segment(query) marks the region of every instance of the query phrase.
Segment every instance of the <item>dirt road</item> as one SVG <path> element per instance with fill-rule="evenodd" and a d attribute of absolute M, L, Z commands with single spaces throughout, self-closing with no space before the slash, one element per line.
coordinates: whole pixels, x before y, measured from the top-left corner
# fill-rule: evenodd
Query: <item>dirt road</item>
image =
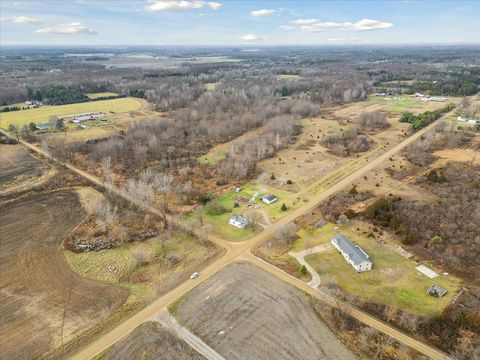
<path fill-rule="evenodd" d="M 153 318 L 155 320 L 161 323 L 161 324 L 174 331 L 178 337 L 185 341 L 189 345 L 200 354 L 208 360 L 225 360 L 222 356 L 204 342 L 198 337 L 196 336 L 187 329 L 178 323 L 176 319 L 171 316 L 165 307 L 160 313 Z"/>
<path fill-rule="evenodd" d="M 174 300 L 183 295 L 227 265 L 239 255 L 247 254 L 249 249 L 268 239 L 280 228 L 315 208 L 330 196 L 339 191 L 366 174 L 403 149 L 414 142 L 435 126 L 435 122 L 422 129 L 373 160 L 360 169 L 355 171 L 345 178 L 313 198 L 307 203 L 281 219 L 257 235 L 246 241 L 239 243 L 234 243 L 209 235 L 208 239 L 218 245 L 225 247 L 226 251 L 225 256 L 216 261 L 203 270 L 198 278 L 193 281 L 187 281 L 158 299 L 153 303 L 132 317 L 128 319 L 95 341 L 73 356 L 72 359 L 90 359 L 136 328 L 140 324 L 149 319 Z M 372 326 L 433 359 L 443 360 L 450 359 L 447 355 L 413 338 L 378 320 L 374 317 L 366 314 L 351 306 L 348 306 L 352 316 L 368 325 Z M 50 159 L 65 166 L 69 169 L 88 180 L 113 192 L 139 207 L 156 214 L 160 215 L 158 210 L 135 201 L 118 188 L 110 184 L 105 184 L 101 179 L 75 167 L 55 159 L 38 147 L 21 140 L 22 144 Z M 293 286 L 314 291 L 311 287 L 297 279 L 292 277 L 295 281 Z M 283 274 L 281 270 L 277 270 L 276 275 Z"/>

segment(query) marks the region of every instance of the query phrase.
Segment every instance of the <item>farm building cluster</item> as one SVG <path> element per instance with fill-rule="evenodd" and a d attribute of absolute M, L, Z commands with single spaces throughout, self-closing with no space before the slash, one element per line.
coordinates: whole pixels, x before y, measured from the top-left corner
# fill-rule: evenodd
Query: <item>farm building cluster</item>
<path fill-rule="evenodd" d="M 99 113 L 89 112 L 91 113 L 87 113 L 77 114 L 58 117 L 61 119 L 65 121 L 73 123 L 79 126 L 83 123 L 88 122 L 86 121 L 101 120 L 105 120 L 105 116 L 107 116 L 103 113 Z"/>
<path fill-rule="evenodd" d="M 411 95 L 410 94 L 410 99 L 415 100 L 429 101 L 440 102 L 447 102 L 449 98 L 426 95 L 419 93 L 415 93 Z"/>
<path fill-rule="evenodd" d="M 32 100 L 34 99 L 26 101 L 25 100 L 25 104 L 29 106 L 29 108 L 37 108 L 43 105 L 43 102 L 38 100 Z"/>

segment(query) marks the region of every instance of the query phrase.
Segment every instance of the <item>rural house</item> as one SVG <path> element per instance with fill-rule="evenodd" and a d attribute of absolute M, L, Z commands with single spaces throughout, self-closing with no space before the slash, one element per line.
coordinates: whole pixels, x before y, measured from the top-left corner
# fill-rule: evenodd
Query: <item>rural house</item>
<path fill-rule="evenodd" d="M 372 264 L 367 253 L 358 246 L 354 245 L 349 239 L 344 236 L 340 235 L 336 235 L 332 238 L 331 242 L 338 251 L 343 255 L 347 262 L 353 266 L 357 272 L 361 272 L 371 270 Z"/>
<path fill-rule="evenodd" d="M 229 218 L 228 223 L 229 224 L 238 228 L 243 229 L 248 225 L 248 219 L 245 217 L 241 215 L 235 214 L 231 214 L 233 215 Z"/>
<path fill-rule="evenodd" d="M 262 201 L 267 204 L 270 204 L 278 200 L 278 198 L 274 195 L 268 194 L 266 194 L 262 196 Z"/>

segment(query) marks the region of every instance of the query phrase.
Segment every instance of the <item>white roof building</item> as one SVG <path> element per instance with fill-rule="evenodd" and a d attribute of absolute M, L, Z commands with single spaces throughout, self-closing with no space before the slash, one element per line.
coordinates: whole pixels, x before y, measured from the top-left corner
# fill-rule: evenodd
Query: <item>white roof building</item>
<path fill-rule="evenodd" d="M 231 214 L 233 215 L 229 218 L 228 223 L 229 224 L 238 228 L 243 229 L 248 225 L 248 219 L 245 217 L 241 215 L 235 214 Z"/>
<path fill-rule="evenodd" d="M 344 257 L 347 262 L 354 267 L 357 272 L 367 271 L 371 270 L 373 264 L 369 258 L 368 254 L 362 249 L 358 246 L 354 245 L 349 239 L 342 235 L 336 235 L 332 238 L 331 242 L 334 246 Z"/>

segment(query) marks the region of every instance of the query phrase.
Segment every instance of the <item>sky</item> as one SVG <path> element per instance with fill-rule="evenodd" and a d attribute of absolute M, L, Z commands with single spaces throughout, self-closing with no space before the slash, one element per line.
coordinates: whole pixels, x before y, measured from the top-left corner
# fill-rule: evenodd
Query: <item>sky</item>
<path fill-rule="evenodd" d="M 280 1 L 182 0 L 178 1 L 162 0 L 33 0 L 24 1 L 0 0 L 0 45 L 231 45 L 314 45 L 337 44 L 427 44 L 480 43 L 480 0 L 464 1 L 405 0 L 401 1 L 362 1 L 358 0 L 342 1 Z"/>

